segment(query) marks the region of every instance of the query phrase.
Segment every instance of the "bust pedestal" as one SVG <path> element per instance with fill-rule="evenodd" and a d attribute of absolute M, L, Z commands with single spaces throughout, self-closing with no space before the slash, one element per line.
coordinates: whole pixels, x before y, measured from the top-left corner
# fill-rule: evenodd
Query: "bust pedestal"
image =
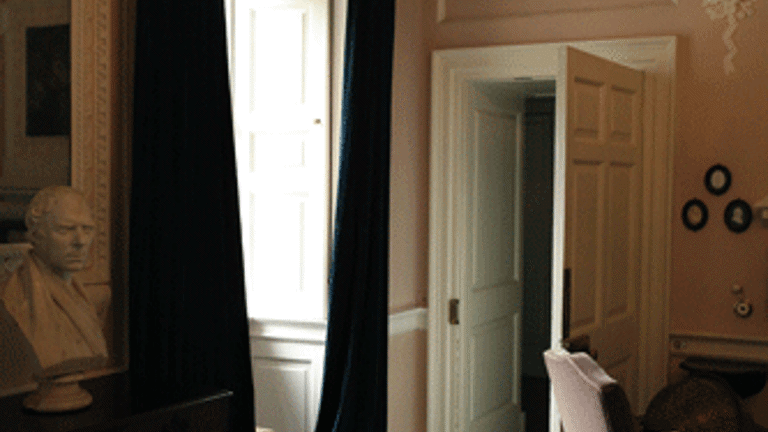
<path fill-rule="evenodd" d="M 69 375 L 50 380 L 41 381 L 37 390 L 36 390 L 24 399 L 23 406 L 30 410 L 43 413 L 57 413 L 75 411 L 88 407 L 92 404 L 93 398 L 90 393 L 79 385 L 79 381 L 82 377 L 81 373 L 74 375 Z"/>

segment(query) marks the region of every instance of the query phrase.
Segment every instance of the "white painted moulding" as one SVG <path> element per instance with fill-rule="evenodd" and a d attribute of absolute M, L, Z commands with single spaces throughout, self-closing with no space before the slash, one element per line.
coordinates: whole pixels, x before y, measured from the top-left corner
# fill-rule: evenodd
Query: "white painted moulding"
<path fill-rule="evenodd" d="M 416 308 L 389 315 L 389 337 L 418 330 L 426 330 L 427 324 L 427 309 L 422 307 L 420 308 Z"/>
<path fill-rule="evenodd" d="M 325 343 L 327 321 L 321 321 L 306 322 L 294 321 L 257 320 L 250 319 L 250 338 L 284 341 L 318 343 Z M 427 324 L 427 308 L 420 307 L 388 315 L 388 332 L 390 337 L 418 330 L 426 330 Z"/>
<path fill-rule="evenodd" d="M 676 333 L 670 335 L 670 354 L 683 357 L 700 356 L 738 360 L 764 362 L 768 363 L 768 338 L 740 338 L 731 336 L 712 334 Z"/>

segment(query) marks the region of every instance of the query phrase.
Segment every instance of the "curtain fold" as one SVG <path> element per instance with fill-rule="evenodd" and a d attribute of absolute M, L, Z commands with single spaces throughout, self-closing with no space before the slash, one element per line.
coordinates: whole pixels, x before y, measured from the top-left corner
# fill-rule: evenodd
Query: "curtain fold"
<path fill-rule="evenodd" d="M 329 299 L 329 314 L 323 389 L 316 432 L 350 432 L 355 431 L 382 432 L 386 430 L 387 402 L 388 284 L 389 194 L 392 53 L 394 36 L 394 0 L 349 0 L 347 15 L 342 113 L 340 166 Z"/>
<path fill-rule="evenodd" d="M 224 8 L 222 0 L 138 0 L 137 9 L 132 192 L 131 203 L 129 273 L 129 313 L 130 375 L 135 405 L 151 408 L 225 388 L 234 392 L 230 421 L 233 431 L 253 432 L 255 422 L 238 203 L 230 95 L 227 68 Z"/>

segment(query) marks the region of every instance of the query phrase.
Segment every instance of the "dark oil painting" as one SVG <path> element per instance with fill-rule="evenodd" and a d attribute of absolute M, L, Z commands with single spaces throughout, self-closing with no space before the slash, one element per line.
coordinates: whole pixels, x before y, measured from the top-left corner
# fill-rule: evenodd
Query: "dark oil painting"
<path fill-rule="evenodd" d="M 30 27 L 26 29 L 27 76 L 27 101 L 26 136 L 44 136 L 69 135 L 71 128 L 71 93 L 70 84 L 71 80 L 70 41 L 70 25 L 62 25 L 39 27 Z"/>

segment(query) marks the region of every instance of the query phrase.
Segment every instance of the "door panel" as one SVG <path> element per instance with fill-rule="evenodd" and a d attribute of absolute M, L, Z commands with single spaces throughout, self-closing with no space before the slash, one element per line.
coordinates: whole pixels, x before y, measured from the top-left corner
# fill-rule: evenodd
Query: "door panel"
<path fill-rule="evenodd" d="M 566 141 L 567 166 L 566 173 L 566 267 L 573 269 L 570 303 L 570 336 L 587 335 L 602 367 L 623 385 L 633 406 L 637 406 L 638 320 L 641 199 L 642 148 L 640 144 L 643 73 L 567 47 L 566 92 L 567 96 Z"/>
<path fill-rule="evenodd" d="M 571 274 L 572 280 L 571 297 L 577 295 L 586 297 L 595 300 L 590 302 L 572 301 L 571 306 L 570 336 L 574 336 L 590 331 L 600 325 L 599 306 L 601 293 L 596 288 L 602 284 L 602 273 L 603 261 L 601 251 L 601 244 L 598 240 L 602 235 L 602 227 L 595 216 L 602 212 L 600 206 L 601 199 L 599 186 L 603 183 L 599 165 L 592 162 L 575 161 L 571 166 L 572 185 L 570 201 L 573 211 L 572 223 L 575 231 L 581 234 L 573 238 L 575 249 L 582 252 L 573 256 Z"/>
<path fill-rule="evenodd" d="M 466 313 L 459 327 L 459 331 L 468 348 L 457 371 L 460 378 L 464 419 L 458 423 L 464 426 L 459 430 L 474 430 L 517 431 L 521 423 L 520 393 L 521 311 L 522 297 L 520 215 L 522 111 L 492 104 L 481 92 L 471 89 L 467 133 L 467 156 L 470 162 L 465 187 L 467 210 L 466 239 L 469 267 L 465 272 L 466 278 L 461 284 L 462 298 L 466 299 Z"/>

